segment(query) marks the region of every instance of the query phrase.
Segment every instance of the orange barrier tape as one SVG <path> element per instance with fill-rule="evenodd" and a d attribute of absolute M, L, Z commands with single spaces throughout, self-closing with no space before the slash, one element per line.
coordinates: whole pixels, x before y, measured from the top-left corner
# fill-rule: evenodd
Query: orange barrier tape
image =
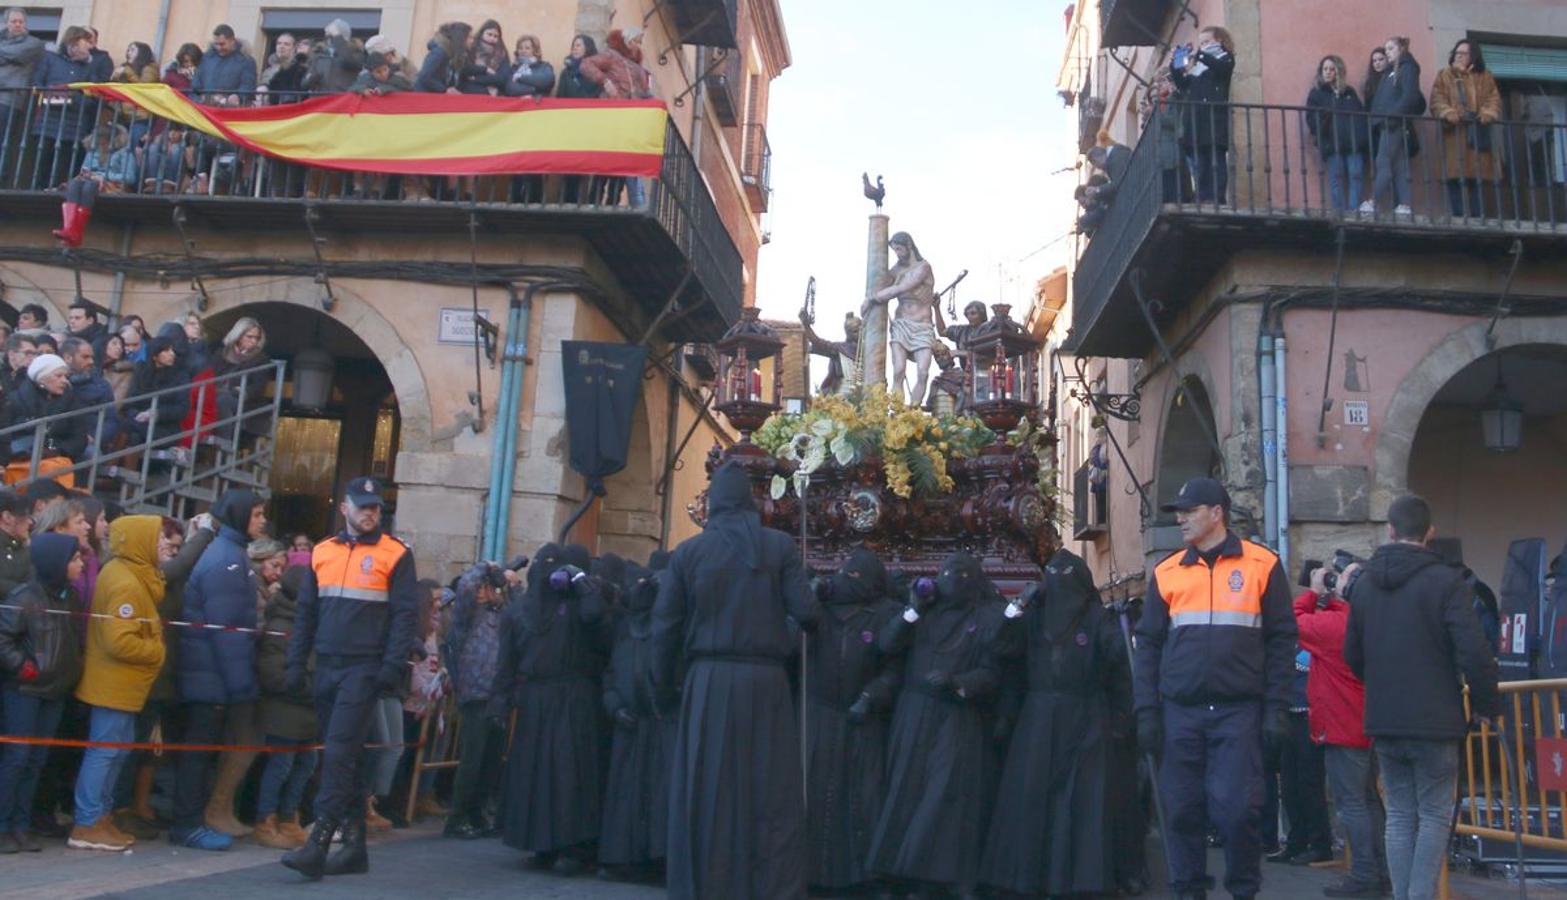
<path fill-rule="evenodd" d="M 83 740 L 0 735 L 0 744 L 19 744 L 23 745 L 76 748 L 101 748 L 127 750 L 140 750 L 188 752 L 221 752 L 234 751 L 260 753 L 290 753 L 324 749 L 324 744 L 317 743 L 295 746 L 272 746 L 162 743 L 158 742 L 98 742 Z M 366 743 L 363 749 L 418 748 L 424 744 L 420 741 L 411 743 Z"/>

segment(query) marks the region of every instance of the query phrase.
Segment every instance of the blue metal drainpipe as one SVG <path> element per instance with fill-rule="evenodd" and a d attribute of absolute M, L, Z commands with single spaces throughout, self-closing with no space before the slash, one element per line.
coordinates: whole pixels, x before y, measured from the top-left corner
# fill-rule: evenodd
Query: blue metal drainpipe
<path fill-rule="evenodd" d="M 510 515 L 510 498 L 515 466 L 517 431 L 516 424 L 526 365 L 527 340 L 533 295 L 542 284 L 531 284 L 519 298 L 515 286 L 508 286 L 511 296 L 503 350 L 501 386 L 496 411 L 496 424 L 492 447 L 492 460 L 480 555 L 482 559 L 499 560 L 505 556 Z"/>

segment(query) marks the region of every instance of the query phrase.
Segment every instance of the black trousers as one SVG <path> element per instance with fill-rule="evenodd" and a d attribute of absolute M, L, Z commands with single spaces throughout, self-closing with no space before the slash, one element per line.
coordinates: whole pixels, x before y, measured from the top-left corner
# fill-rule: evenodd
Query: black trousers
<path fill-rule="evenodd" d="M 339 822 L 351 816 L 364 817 L 368 782 L 364 747 L 370 730 L 372 713 L 379 699 L 376 677 L 381 665 L 380 658 L 350 659 L 324 657 L 318 659 L 315 675 L 314 698 L 324 745 L 319 786 L 314 808 L 318 818 Z"/>
<path fill-rule="evenodd" d="M 1332 850 L 1332 836 L 1327 813 L 1324 748 L 1310 740 L 1307 714 L 1290 712 L 1289 717 L 1289 736 L 1283 747 L 1280 764 L 1282 802 L 1288 823 L 1288 831 L 1285 846 L 1295 854 L 1311 850 Z"/>
<path fill-rule="evenodd" d="M 173 828 L 178 831 L 188 831 L 204 824 L 204 811 L 208 797 L 208 778 L 215 753 L 198 751 L 183 751 L 174 754 L 175 778 L 172 811 Z M 225 721 L 225 706 L 201 703 L 186 703 L 184 707 L 185 726 L 181 740 L 187 744 L 222 744 Z"/>
<path fill-rule="evenodd" d="M 482 813 L 487 797 L 484 786 L 497 784 L 498 754 L 494 752 L 504 738 L 504 734 L 492 724 L 487 713 L 487 702 L 480 701 L 460 704 L 460 721 L 458 734 L 459 762 L 456 770 L 453 791 L 452 814 L 472 818 Z"/>

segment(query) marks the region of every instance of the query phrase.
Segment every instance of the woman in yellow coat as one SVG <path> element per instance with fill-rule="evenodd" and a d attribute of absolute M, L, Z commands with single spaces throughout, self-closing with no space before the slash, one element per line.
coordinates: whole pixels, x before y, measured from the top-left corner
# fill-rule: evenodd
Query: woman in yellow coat
<path fill-rule="evenodd" d="M 165 590 L 159 563 L 166 556 L 171 556 L 176 546 L 165 536 L 165 520 L 160 516 L 140 515 L 119 517 L 109 528 L 110 559 L 100 571 L 92 601 L 93 616 L 88 627 L 84 672 L 75 696 L 90 707 L 89 741 L 122 743 L 133 741 L 136 721 L 165 657 L 163 629 L 157 606 Z M 75 786 L 75 824 L 67 845 L 77 849 L 117 851 L 126 849 L 135 840 L 117 829 L 111 821 L 112 795 L 119 771 L 130 751 L 92 746 L 85 751 Z"/>
<path fill-rule="evenodd" d="M 1486 69 L 1479 45 L 1466 39 L 1460 39 L 1450 53 L 1449 66 L 1438 74 L 1430 96 L 1430 112 L 1443 123 L 1443 165 L 1452 216 L 1486 216 L 1485 196 L 1495 191 L 1485 183 L 1494 183 L 1499 177 L 1494 144 L 1498 139 L 1492 126 L 1502 118 L 1502 106 L 1498 85 L 1493 75 Z M 1489 214 L 1498 215 L 1497 204 L 1493 200 Z"/>

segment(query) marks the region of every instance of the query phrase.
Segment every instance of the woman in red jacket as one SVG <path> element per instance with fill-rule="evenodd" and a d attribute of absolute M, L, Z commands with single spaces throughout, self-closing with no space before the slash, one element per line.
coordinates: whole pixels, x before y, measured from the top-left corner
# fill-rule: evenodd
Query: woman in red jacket
<path fill-rule="evenodd" d="M 1364 731 L 1365 688 L 1344 660 L 1343 650 L 1350 606 L 1338 593 L 1354 582 L 1358 562 L 1340 574 L 1332 591 L 1325 586 L 1326 566 L 1311 571 L 1311 588 L 1294 600 L 1300 647 L 1310 653 L 1312 659 L 1307 688 L 1311 739 L 1324 745 L 1329 788 L 1352 855 L 1352 869 L 1348 877 L 1323 889 L 1328 897 L 1381 897 L 1388 882 L 1383 847 L 1384 812 L 1377 790 L 1369 739 Z"/>

